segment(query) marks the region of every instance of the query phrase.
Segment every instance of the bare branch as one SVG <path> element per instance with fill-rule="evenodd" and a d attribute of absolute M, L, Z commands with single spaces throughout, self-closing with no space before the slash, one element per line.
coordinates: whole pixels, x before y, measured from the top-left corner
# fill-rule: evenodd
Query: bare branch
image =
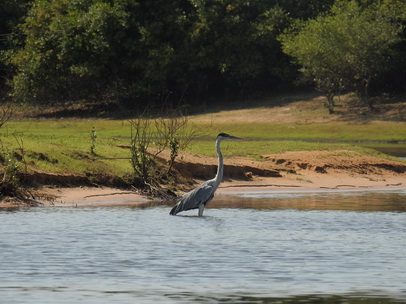
<path fill-rule="evenodd" d="M 13 113 L 14 108 L 10 105 L 6 105 L 4 106 L 0 106 L 0 128 L 10 119 Z"/>

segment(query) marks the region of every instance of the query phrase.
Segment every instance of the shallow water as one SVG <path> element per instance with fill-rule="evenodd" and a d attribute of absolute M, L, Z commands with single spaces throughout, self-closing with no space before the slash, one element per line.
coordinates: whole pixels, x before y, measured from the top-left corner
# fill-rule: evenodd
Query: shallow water
<path fill-rule="evenodd" d="M 186 212 L 176 216 L 169 216 L 170 205 L 150 204 L 142 208 L 126 207 L 83 208 L 67 207 L 21 209 L 0 212 L 0 303 L 220 303 L 406 303 L 406 215 L 405 211 L 406 195 L 405 191 L 383 191 L 272 193 L 246 193 L 241 197 L 219 195 L 202 218 L 196 217 L 197 211 Z"/>

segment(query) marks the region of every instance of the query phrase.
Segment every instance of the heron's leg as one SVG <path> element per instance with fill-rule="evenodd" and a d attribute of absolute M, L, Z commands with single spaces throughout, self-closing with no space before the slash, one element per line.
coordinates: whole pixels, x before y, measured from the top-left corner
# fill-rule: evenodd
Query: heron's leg
<path fill-rule="evenodd" d="M 199 216 L 203 216 L 203 213 L 205 205 L 204 204 L 200 204 L 199 207 L 198 217 Z"/>

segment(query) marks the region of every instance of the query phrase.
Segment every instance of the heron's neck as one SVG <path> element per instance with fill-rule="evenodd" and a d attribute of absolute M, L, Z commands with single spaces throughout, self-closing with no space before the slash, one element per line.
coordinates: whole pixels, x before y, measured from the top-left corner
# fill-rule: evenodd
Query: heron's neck
<path fill-rule="evenodd" d="M 214 179 L 215 181 L 215 187 L 217 188 L 218 186 L 221 182 L 223 178 L 223 170 L 224 172 L 223 163 L 223 157 L 220 148 L 220 139 L 217 139 L 216 144 L 216 150 L 218 157 L 218 164 L 217 173 Z"/>

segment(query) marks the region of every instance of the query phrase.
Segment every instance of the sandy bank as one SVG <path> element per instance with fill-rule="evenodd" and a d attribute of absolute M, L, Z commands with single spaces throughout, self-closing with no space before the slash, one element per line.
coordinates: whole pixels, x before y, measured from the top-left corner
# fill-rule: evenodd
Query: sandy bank
<path fill-rule="evenodd" d="M 304 151 L 302 152 L 290 152 L 274 155 L 263 155 L 261 161 L 238 157 L 226 160 L 224 180 L 217 191 L 218 194 L 227 194 L 252 192 L 293 191 L 319 191 L 323 189 L 347 190 L 364 189 L 378 189 L 393 190 L 406 189 L 406 162 L 360 155 L 345 151 Z M 135 192 L 105 187 L 76 187 L 72 188 L 52 187 L 43 187 L 40 191 L 46 199 L 37 200 L 45 206 L 106 206 L 129 205 L 137 206 L 151 202 L 148 198 Z M 177 171 L 196 180 L 196 187 L 201 181 L 214 177 L 217 164 L 216 158 L 187 155 L 177 165 Z M 16 202 L 0 202 L 0 207 L 7 207 L 19 205 Z"/>
<path fill-rule="evenodd" d="M 257 177 L 249 181 L 237 180 L 228 179 L 222 183 L 217 191 L 217 195 L 227 195 L 248 193 L 281 192 L 319 191 L 332 189 L 345 191 L 352 190 L 401 190 L 406 189 L 405 177 L 399 176 L 383 176 L 379 179 L 363 178 L 356 178 L 344 174 L 340 175 L 325 175 L 321 177 L 314 176 L 311 183 L 309 179 L 296 179 L 292 177 L 272 178 Z M 129 206 L 141 206 L 149 203 L 151 199 L 131 191 L 124 190 L 106 187 L 84 187 L 62 188 L 52 188 L 46 187 L 41 190 L 46 193 L 48 197 L 52 197 L 52 200 L 38 200 L 45 206 L 116 206 L 124 205 Z M 0 206 L 1 207 L 9 207 L 16 204 L 8 202 Z"/>

